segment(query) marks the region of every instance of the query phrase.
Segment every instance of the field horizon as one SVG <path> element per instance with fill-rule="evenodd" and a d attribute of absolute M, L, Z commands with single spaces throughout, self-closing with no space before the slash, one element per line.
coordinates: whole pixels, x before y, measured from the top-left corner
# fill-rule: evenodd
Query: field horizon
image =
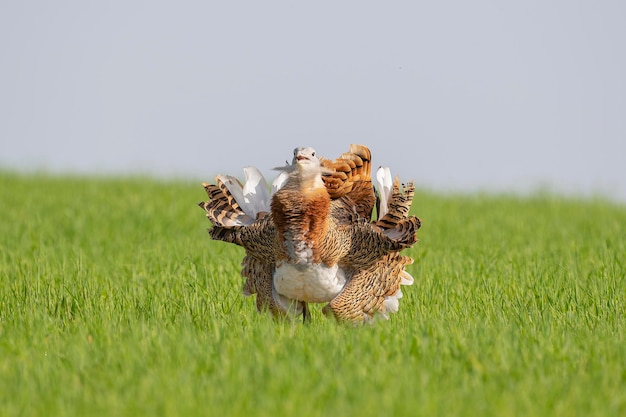
<path fill-rule="evenodd" d="M 0 170 L 0 385 L 0 416 L 194 415 L 255 416 L 389 415 L 468 416 L 614 416 L 626 414 L 626 205 L 598 197 L 568 197 L 544 191 L 522 196 L 510 193 L 441 193 L 417 189 L 411 213 L 423 219 L 417 246 L 403 252 L 416 260 L 407 270 L 416 281 L 404 289 L 399 312 L 368 326 L 344 326 L 321 315 L 321 305 L 312 306 L 312 323 L 304 326 L 300 320 L 276 321 L 256 312 L 253 297 L 242 296 L 241 248 L 211 240 L 206 232 L 211 225 L 197 203 L 207 198 L 200 183 L 139 176 L 89 176 L 12 173 Z"/>

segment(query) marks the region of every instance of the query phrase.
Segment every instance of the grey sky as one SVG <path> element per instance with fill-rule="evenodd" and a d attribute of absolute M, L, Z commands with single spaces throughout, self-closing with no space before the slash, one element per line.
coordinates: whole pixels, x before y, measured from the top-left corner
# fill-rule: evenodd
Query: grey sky
<path fill-rule="evenodd" d="M 626 202 L 626 1 L 496 1 L 392 2 L 355 1 L 161 2 L 7 1 L 0 4 L 0 166 L 78 172 L 149 172 L 210 181 L 216 172 L 240 175 L 242 166 L 253 164 L 272 177 L 271 167 L 284 163 L 296 146 L 314 146 L 322 156 L 336 157 L 353 142 L 370 146 L 375 165 L 386 165 L 402 178 L 436 190 L 461 189 L 525 190 L 544 185 L 575 193 L 601 192 Z"/>

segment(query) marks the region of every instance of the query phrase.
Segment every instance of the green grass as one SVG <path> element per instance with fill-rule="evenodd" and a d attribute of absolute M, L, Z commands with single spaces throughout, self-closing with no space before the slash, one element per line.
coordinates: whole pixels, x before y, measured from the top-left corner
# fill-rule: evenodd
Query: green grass
<path fill-rule="evenodd" d="M 135 178 L 82 178 L 2 173 L 0 181 L 0 415 L 5 416 L 162 416 L 326 416 L 333 415 L 354 416 L 614 416 L 626 414 L 626 207 L 599 200 L 573 200 L 544 193 L 524 198 L 506 195 L 442 195 L 423 191 L 416 195 L 413 211 L 423 219 L 419 244 L 407 252 L 417 260 L 409 269 L 416 282 L 405 289 L 399 313 L 365 328 L 340 325 L 323 317 L 319 306 L 314 306 L 312 324 L 277 322 L 255 312 L 253 299 L 241 296 L 240 248 L 210 240 L 205 229 L 211 226 L 196 203 L 206 198 L 200 184 Z"/>

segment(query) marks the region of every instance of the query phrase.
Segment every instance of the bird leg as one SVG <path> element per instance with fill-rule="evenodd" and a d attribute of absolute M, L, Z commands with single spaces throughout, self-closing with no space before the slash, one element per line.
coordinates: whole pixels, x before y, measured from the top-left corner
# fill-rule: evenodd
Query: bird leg
<path fill-rule="evenodd" d="M 311 321 L 310 311 L 309 310 L 308 305 L 306 302 L 302 302 L 303 308 L 302 314 L 303 316 L 303 323 L 305 324 L 309 324 Z"/>

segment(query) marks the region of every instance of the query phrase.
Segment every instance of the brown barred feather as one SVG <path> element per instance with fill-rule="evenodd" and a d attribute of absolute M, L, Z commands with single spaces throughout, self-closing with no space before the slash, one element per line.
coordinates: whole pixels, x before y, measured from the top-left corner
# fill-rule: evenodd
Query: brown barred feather
<path fill-rule="evenodd" d="M 389 211 L 381 218 L 376 223 L 377 225 L 385 229 L 392 228 L 400 221 L 408 216 L 412 202 L 415 188 L 412 182 L 410 182 L 403 186 L 401 191 L 399 181 L 396 177 L 393 184 L 392 195 L 388 204 Z"/>
<path fill-rule="evenodd" d="M 285 257 L 278 239 L 278 234 L 275 225 L 270 216 L 264 216 L 252 224 L 247 226 L 224 227 L 215 226 L 208 231 L 212 239 L 235 244 L 244 247 L 249 255 L 269 263 L 273 263 Z"/>
<path fill-rule="evenodd" d="M 218 175 L 216 179 L 217 185 L 203 183 L 203 186 L 209 198 L 208 201 L 199 203 L 199 206 L 205 210 L 207 218 L 216 226 L 233 226 L 239 224 L 249 224 L 254 220 L 244 212 Z"/>
<path fill-rule="evenodd" d="M 323 310 L 325 314 L 333 316 L 340 320 L 357 323 L 362 322 L 374 317 L 377 312 L 385 313 L 384 308 L 385 299 L 398 293 L 402 280 L 405 266 L 410 265 L 413 260 L 396 252 L 388 254 L 369 266 L 356 271 L 344 288 L 342 292 L 327 304 Z"/>
<path fill-rule="evenodd" d="M 280 317 L 285 316 L 286 311 L 280 307 L 274 298 L 273 293 L 273 276 L 274 268 L 273 264 L 247 254 L 242 262 L 243 268 L 241 273 L 246 279 L 243 290 L 243 294 L 248 296 L 256 293 L 256 307 L 259 312 L 268 311 L 275 317 Z"/>
<path fill-rule="evenodd" d="M 359 216 L 370 219 L 376 199 L 371 180 L 371 154 L 368 148 L 364 146 L 352 144 L 349 152 L 343 154 L 338 158 L 333 161 L 325 159 L 321 159 L 322 166 L 332 172 L 322 177 L 331 199 L 349 198 L 352 205 Z"/>
<path fill-rule="evenodd" d="M 351 242 L 350 249 L 342 258 L 341 264 L 350 269 L 368 266 L 390 253 L 400 251 L 413 245 L 417 240 L 416 233 L 420 225 L 419 219 L 415 216 L 402 220 L 395 228 L 385 230 L 374 225 L 363 221 L 356 222 L 348 228 Z"/>

